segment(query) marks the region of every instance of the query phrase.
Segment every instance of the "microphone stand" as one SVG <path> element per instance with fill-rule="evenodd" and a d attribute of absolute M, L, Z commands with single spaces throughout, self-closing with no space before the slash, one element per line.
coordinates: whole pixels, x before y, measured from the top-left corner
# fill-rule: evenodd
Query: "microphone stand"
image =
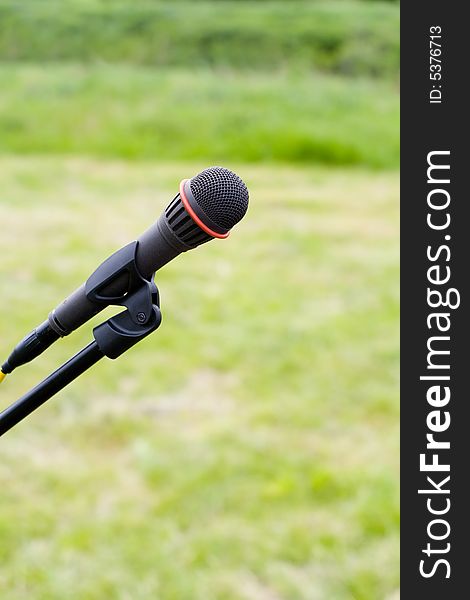
<path fill-rule="evenodd" d="M 87 297 L 101 309 L 109 305 L 125 306 L 126 310 L 102 323 L 93 329 L 94 340 L 50 375 L 0 414 L 0 436 L 1 436 L 104 357 L 115 359 L 159 327 L 161 320 L 159 293 L 152 276 L 150 281 L 141 276 L 134 261 L 138 242 L 133 242 L 114 254 L 111 261 L 109 259 L 100 265 L 87 282 L 86 286 Z M 127 275 L 127 289 L 121 296 L 105 296 L 106 288 L 121 279 Z"/>

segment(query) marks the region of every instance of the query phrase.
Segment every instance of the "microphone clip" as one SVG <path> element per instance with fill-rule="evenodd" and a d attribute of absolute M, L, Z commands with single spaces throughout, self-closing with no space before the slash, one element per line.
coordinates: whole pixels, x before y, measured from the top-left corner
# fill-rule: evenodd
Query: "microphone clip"
<path fill-rule="evenodd" d="M 93 329 L 93 333 L 96 343 L 103 354 L 109 358 L 115 359 L 135 344 L 158 328 L 161 323 L 160 301 L 158 289 L 154 281 L 154 276 L 149 280 L 143 277 L 137 268 L 136 257 L 138 242 L 134 241 L 116 252 L 99 266 L 86 282 L 85 291 L 88 300 L 102 307 L 111 305 L 124 306 L 126 310 L 113 317 Z M 116 288 L 122 293 L 116 295 Z"/>

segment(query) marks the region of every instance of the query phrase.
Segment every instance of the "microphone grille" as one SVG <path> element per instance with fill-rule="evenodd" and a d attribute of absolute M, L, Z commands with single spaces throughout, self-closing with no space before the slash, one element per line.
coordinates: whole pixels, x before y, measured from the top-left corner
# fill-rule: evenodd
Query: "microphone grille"
<path fill-rule="evenodd" d="M 249 195 L 247 187 L 240 177 L 233 172 L 223 167 L 214 166 L 206 169 L 190 180 L 190 188 L 196 202 L 206 215 L 218 226 L 228 230 L 241 220 L 246 213 L 248 207 Z"/>

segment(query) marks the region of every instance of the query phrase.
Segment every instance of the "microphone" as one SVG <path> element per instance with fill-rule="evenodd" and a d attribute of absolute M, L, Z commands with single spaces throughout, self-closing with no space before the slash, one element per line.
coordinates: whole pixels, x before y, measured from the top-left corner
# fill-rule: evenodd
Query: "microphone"
<path fill-rule="evenodd" d="M 180 254 L 216 238 L 224 239 L 228 237 L 231 229 L 244 217 L 248 208 L 249 192 L 244 182 L 234 172 L 222 167 L 215 166 L 206 169 L 190 179 L 184 179 L 180 185 L 179 192 L 163 212 L 157 221 L 134 242 L 111 255 L 84 283 L 50 313 L 47 320 L 36 328 L 18 344 L 0 369 L 0 381 L 17 367 L 34 359 L 61 337 L 67 336 L 110 304 L 116 304 L 132 292 L 137 282 L 130 271 L 115 269 L 115 265 L 121 265 L 123 255 L 132 255 L 133 262 L 141 278 L 152 281 L 154 273 Z M 99 273 L 109 272 L 110 276 L 98 291 L 94 288 Z"/>

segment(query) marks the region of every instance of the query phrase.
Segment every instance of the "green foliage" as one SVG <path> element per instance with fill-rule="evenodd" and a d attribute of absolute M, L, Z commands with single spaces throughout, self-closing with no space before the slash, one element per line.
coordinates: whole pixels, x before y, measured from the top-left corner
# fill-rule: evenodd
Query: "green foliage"
<path fill-rule="evenodd" d="M 249 74 L 206 71 L 159 71 L 152 69 L 106 65 L 96 66 L 50 65 L 46 67 L 15 65 L 0 67 L 2 98 L 0 105 L 0 152 L 67 153 L 166 160 L 171 159 L 197 159 L 215 163 L 227 161 L 321 163 L 332 164 L 364 164 L 374 167 L 396 167 L 399 155 L 398 108 L 398 93 L 391 84 L 320 76 Z"/>
<path fill-rule="evenodd" d="M 161 328 L 118 361 L 103 361 L 1 439 L 0 486 L 0 597 L 10 600 L 250 600 L 261 597 L 282 600 L 372 600 L 392 598 L 398 586 L 398 211 L 396 174 L 309 168 L 231 165 L 248 182 L 252 201 L 246 218 L 226 241 L 215 241 L 182 257 L 158 273 L 164 319 Z M 98 260 L 140 233 L 173 195 L 180 178 L 197 172 L 204 165 L 0 156 L 0 248 L 1 346 L 3 354 L 96 266 Z M 101 314 L 75 334 L 58 342 L 36 361 L 9 376 L 0 388 L 0 409 L 11 402 L 91 339 L 91 327 L 104 319 Z"/>
<path fill-rule="evenodd" d="M 317 69 L 340 74 L 397 77 L 399 58 L 398 26 L 399 12 L 395 4 L 334 1 L 311 2 L 299 0 L 255 2 L 251 1 L 145 2 L 120 1 L 114 2 L 86 1 L 44 2 L 0 0 L 0 60 L 108 62 L 124 62 L 142 65 L 192 67 L 222 66 L 246 70 L 287 69 Z"/>
<path fill-rule="evenodd" d="M 261 2 L 237 1 L 211 2 L 207 0 L 192 2 L 69 0 L 63 3 L 0 0 L 0 152 L 86 154 L 134 159 L 187 160 L 312 163 L 397 167 L 398 161 L 398 7 L 388 3 L 368 3 L 342 0 L 313 2 L 268 0 Z"/>

